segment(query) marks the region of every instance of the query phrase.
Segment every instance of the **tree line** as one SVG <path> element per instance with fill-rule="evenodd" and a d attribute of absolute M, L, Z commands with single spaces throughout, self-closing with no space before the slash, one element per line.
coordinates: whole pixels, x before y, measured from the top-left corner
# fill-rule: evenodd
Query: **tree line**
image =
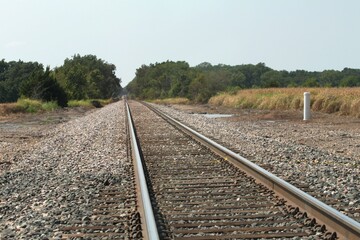
<path fill-rule="evenodd" d="M 341 71 L 333 70 L 325 70 L 321 72 L 314 71 L 314 72 L 302 70 L 290 71 L 283 70 L 279 71 L 267 67 L 264 63 L 252 64 L 247 64 L 232 66 L 223 64 L 213 65 L 207 62 L 204 62 L 194 67 L 190 67 L 188 63 L 183 61 L 166 61 L 166 62 L 144 65 L 136 70 L 135 78 L 125 87 L 129 95 L 141 99 L 147 99 L 179 97 L 186 97 L 196 102 L 205 102 L 212 96 L 221 91 L 235 91 L 240 89 L 259 88 L 296 87 L 353 87 L 360 86 L 360 69 L 345 68 Z"/>
<path fill-rule="evenodd" d="M 14 102 L 20 97 L 25 97 L 47 101 L 57 101 L 58 105 L 63 107 L 67 106 L 68 100 L 93 99 L 116 97 L 119 95 L 122 88 L 120 79 L 116 77 L 115 72 L 116 68 L 114 64 L 108 63 L 101 59 L 99 59 L 94 55 L 89 55 L 81 56 L 78 54 L 70 58 L 66 58 L 63 65 L 52 70 L 48 67 L 44 68 L 42 64 L 35 62 L 12 61 L 6 62 L 3 58 L 0 62 L 0 102 Z"/>

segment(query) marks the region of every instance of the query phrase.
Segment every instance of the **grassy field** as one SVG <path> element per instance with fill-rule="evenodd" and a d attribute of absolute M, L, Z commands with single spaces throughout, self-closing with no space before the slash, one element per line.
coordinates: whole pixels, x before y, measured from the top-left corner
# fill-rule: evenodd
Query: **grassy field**
<path fill-rule="evenodd" d="M 35 113 L 41 111 L 51 111 L 59 108 L 59 107 L 56 102 L 42 102 L 38 100 L 28 99 L 20 99 L 15 103 L 6 103 L 0 104 L 0 114 L 1 116 L 6 115 L 18 113 L 26 113 L 24 112 L 31 113 Z"/>
<path fill-rule="evenodd" d="M 186 98 L 167 98 L 165 99 L 156 99 L 151 101 L 151 102 L 159 104 L 189 104 L 190 102 L 190 100 Z"/>
<path fill-rule="evenodd" d="M 336 113 L 340 115 L 352 116 L 360 118 L 360 88 L 273 88 L 271 89 L 256 89 L 240 90 L 234 93 L 221 93 L 213 97 L 209 100 L 209 104 L 219 106 L 239 108 L 267 109 L 270 110 L 301 110 L 303 107 L 303 92 L 311 92 L 311 110 L 328 113 Z"/>
<path fill-rule="evenodd" d="M 17 102 L 13 103 L 6 103 L 0 104 L 0 116 L 3 116 L 11 114 L 22 113 L 35 113 L 39 112 L 52 111 L 60 108 L 56 102 L 44 102 L 37 100 L 23 98 L 17 100 Z M 71 107 L 79 107 L 94 108 L 94 106 L 91 102 L 95 100 L 73 100 L 69 101 L 68 106 Z M 100 99 L 96 99 L 102 106 L 106 105 L 112 102 L 112 99 L 106 99 L 104 100 Z"/>
<path fill-rule="evenodd" d="M 94 101 L 93 99 L 89 99 L 87 100 L 71 100 L 68 102 L 68 106 L 71 107 L 93 107 L 92 101 Z M 97 101 L 103 106 L 108 104 L 112 102 L 112 99 L 95 99 L 95 101 Z"/>

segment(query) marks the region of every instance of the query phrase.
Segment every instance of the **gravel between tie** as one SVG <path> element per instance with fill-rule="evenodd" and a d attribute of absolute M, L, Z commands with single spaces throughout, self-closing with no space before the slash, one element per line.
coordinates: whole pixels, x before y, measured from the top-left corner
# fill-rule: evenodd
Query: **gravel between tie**
<path fill-rule="evenodd" d="M 305 124 L 301 121 L 285 121 L 281 119 L 276 121 L 258 120 L 232 120 L 228 118 L 209 118 L 201 114 L 195 114 L 187 107 L 183 108 L 176 106 L 153 105 L 161 110 L 207 136 L 219 142 L 224 143 L 230 148 L 236 150 L 236 152 L 282 178 L 296 185 L 303 184 L 310 186 L 311 190 L 321 194 L 328 200 L 337 200 L 341 203 L 333 206 L 339 210 L 360 221 L 360 133 L 359 128 L 353 129 L 338 129 L 335 125 L 329 126 L 332 116 L 328 114 L 328 124 L 319 124 L 314 121 Z M 360 126 L 357 121 L 354 126 Z M 349 148 L 349 151 L 340 150 Z M 326 141 L 330 138 L 331 142 Z"/>
<path fill-rule="evenodd" d="M 66 224 L 70 220 L 81 220 L 92 213 L 91 205 L 99 191 L 105 184 L 119 183 L 128 184 L 128 164 L 126 160 L 125 127 L 124 103 L 120 101 L 93 112 L 85 116 L 58 125 L 53 129 L 43 133 L 44 137 L 30 148 L 26 153 L 19 153 L 9 169 L 0 171 L 0 239 L 56 239 L 61 235 L 57 230 L 62 224 Z"/>
<path fill-rule="evenodd" d="M 0 239 L 58 239 L 61 233 L 57 229 L 73 220 L 82 220 L 91 214 L 93 201 L 105 184 L 119 183 L 123 185 L 131 184 L 128 176 L 129 164 L 126 159 L 124 102 L 117 102 L 84 116 L 56 126 L 52 129 L 40 132 L 40 140 L 26 146 L 20 146 L 19 150 L 11 159 L 11 164 L 5 169 L 0 169 Z M 360 205 L 360 163 L 359 157 L 360 135 L 358 130 L 350 131 L 331 130 L 314 125 L 304 125 L 286 122 L 258 121 L 230 121 L 220 118 L 210 119 L 198 114 L 191 114 L 168 107 L 157 106 L 162 110 L 204 134 L 227 144 L 244 156 L 283 178 L 290 181 L 303 182 L 315 190 L 320 191 L 330 199 L 338 199 L 342 202 L 341 210 L 355 210 L 353 217 L 359 219 Z M 333 140 L 332 144 L 338 144 L 344 147 L 349 146 L 353 151 L 349 154 L 345 154 L 335 146 L 316 144 L 316 142 L 329 137 Z M 305 128 L 305 134 L 314 133 L 313 144 L 307 144 L 302 132 Z"/>

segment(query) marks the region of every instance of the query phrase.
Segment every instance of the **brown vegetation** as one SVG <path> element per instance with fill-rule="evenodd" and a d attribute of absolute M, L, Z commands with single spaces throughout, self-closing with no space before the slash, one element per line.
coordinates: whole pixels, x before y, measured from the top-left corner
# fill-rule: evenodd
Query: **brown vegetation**
<path fill-rule="evenodd" d="M 225 93 L 221 93 L 213 97 L 209 100 L 209 104 L 221 106 L 240 108 L 266 109 L 271 110 L 299 110 L 303 108 L 303 92 L 311 92 L 311 110 L 328 113 L 336 113 L 341 115 L 352 116 L 360 118 L 360 88 L 270 88 L 268 89 L 258 89 L 240 90 L 233 94 Z"/>
<path fill-rule="evenodd" d="M 11 114 L 17 113 L 22 111 L 22 109 L 18 107 L 17 103 L 4 103 L 0 104 L 0 116 L 3 116 Z"/>
<path fill-rule="evenodd" d="M 185 104 L 185 105 L 190 103 L 190 100 L 187 98 L 168 98 L 164 99 L 156 99 L 152 101 L 153 103 L 162 104 Z"/>

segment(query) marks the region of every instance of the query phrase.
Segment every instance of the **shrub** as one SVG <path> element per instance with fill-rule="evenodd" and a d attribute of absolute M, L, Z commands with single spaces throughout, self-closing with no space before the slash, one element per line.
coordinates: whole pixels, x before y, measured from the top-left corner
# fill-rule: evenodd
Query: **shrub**
<path fill-rule="evenodd" d="M 96 108 L 101 108 L 104 106 L 100 103 L 101 102 L 97 100 L 93 100 L 89 102 L 93 105 L 91 106 L 94 106 Z"/>
<path fill-rule="evenodd" d="M 68 106 L 71 107 L 86 107 L 84 108 L 100 107 L 111 103 L 114 101 L 111 99 L 88 99 L 86 100 L 71 100 L 68 102 Z"/>
<path fill-rule="evenodd" d="M 89 100 L 71 100 L 68 102 L 68 106 L 71 107 L 92 107 L 92 105 Z"/>
<path fill-rule="evenodd" d="M 33 113 L 40 111 L 42 108 L 42 102 L 38 100 L 34 100 L 26 98 L 19 98 L 17 102 L 17 106 L 21 109 L 26 112 Z"/>
<path fill-rule="evenodd" d="M 49 67 L 47 67 L 45 72 L 39 72 L 35 73 L 28 79 L 22 82 L 20 86 L 20 92 L 22 96 L 29 98 L 42 100 L 47 102 L 56 101 L 59 106 L 63 107 L 67 107 L 67 102 L 68 102 L 66 94 L 64 90 L 50 73 Z"/>
<path fill-rule="evenodd" d="M 55 110 L 59 108 L 59 106 L 56 101 L 49 101 L 51 102 L 46 102 L 42 103 L 42 109 L 46 111 L 51 111 Z"/>

